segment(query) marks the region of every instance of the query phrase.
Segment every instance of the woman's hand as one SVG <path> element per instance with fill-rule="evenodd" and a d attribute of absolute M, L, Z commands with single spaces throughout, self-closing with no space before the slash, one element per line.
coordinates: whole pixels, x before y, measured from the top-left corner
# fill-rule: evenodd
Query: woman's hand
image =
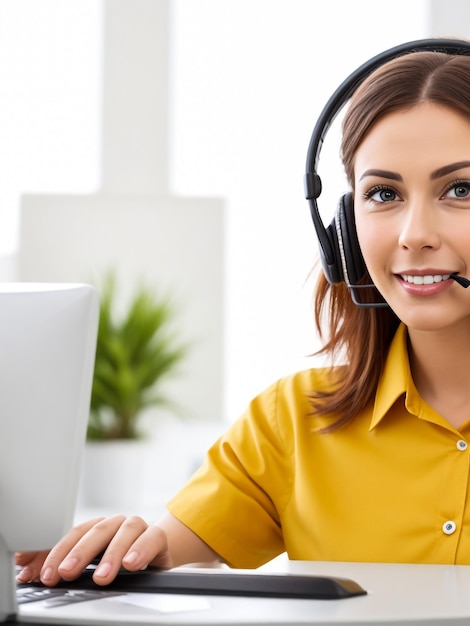
<path fill-rule="evenodd" d="M 17 553 L 16 563 L 24 568 L 16 577 L 21 584 L 39 580 L 47 586 L 53 586 L 62 580 L 75 580 L 92 560 L 101 555 L 100 561 L 93 574 L 93 580 L 99 585 L 107 585 L 115 578 L 121 567 L 131 571 L 137 571 L 150 565 L 167 569 L 189 563 L 221 563 L 221 559 L 209 546 L 187 527 L 167 511 L 156 525 L 149 525 L 141 517 L 128 517 L 121 515 L 106 518 L 100 517 L 75 525 L 51 551 Z"/>
<path fill-rule="evenodd" d="M 79 524 L 71 529 L 50 552 L 18 553 L 16 563 L 24 568 L 17 576 L 18 582 L 25 583 L 39 580 L 47 586 L 55 586 L 61 579 L 70 580 L 77 578 L 88 564 L 98 555 L 103 553 L 99 563 L 93 574 L 94 581 L 100 585 L 109 584 L 116 576 L 121 566 L 130 571 L 136 571 L 144 568 L 150 564 L 164 568 L 169 568 L 173 566 L 168 547 L 166 532 L 158 526 L 149 525 L 139 517 L 128 517 L 121 515 L 106 518 L 98 518 Z"/>

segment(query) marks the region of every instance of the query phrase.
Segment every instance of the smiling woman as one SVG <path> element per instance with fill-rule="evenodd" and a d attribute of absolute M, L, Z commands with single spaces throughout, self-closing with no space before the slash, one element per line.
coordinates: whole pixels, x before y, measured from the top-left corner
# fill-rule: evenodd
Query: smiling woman
<path fill-rule="evenodd" d="M 316 295 L 316 323 L 326 337 L 323 352 L 333 357 L 347 357 L 341 366 L 307 369 L 279 379 L 254 398 L 240 418 L 210 448 L 200 468 L 168 504 L 167 511 L 155 526 L 124 516 L 92 520 L 71 530 L 48 555 L 29 554 L 18 556 L 25 568 L 19 580 L 39 578 L 48 585 L 76 577 L 91 558 L 105 550 L 93 580 L 107 585 L 123 565 L 134 571 L 150 564 L 164 567 L 203 560 L 217 561 L 241 568 L 256 567 L 284 552 L 295 560 L 470 564 L 469 446 L 470 436 L 470 293 L 450 278 L 470 270 L 470 82 L 470 42 L 434 41 L 408 43 L 381 56 L 377 66 L 372 61 L 347 95 L 352 98 L 343 123 L 343 159 L 352 192 L 342 198 L 335 220 L 325 232 L 324 263 Z M 307 169 L 306 186 L 313 219 L 321 184 L 315 171 Z M 363 281 L 383 300 L 356 305 L 350 293 Z M 327 105 L 309 145 L 322 138 L 332 116 Z M 349 282 L 353 255 L 355 282 Z M 339 262 L 329 258 L 328 242 Z"/>

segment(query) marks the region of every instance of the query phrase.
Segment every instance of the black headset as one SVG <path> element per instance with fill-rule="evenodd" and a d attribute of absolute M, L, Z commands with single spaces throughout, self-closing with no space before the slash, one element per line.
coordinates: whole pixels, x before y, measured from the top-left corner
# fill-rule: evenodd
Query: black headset
<path fill-rule="evenodd" d="M 388 306 L 373 284 L 358 284 L 368 274 L 359 245 L 356 231 L 352 193 L 347 193 L 341 197 L 334 218 L 326 229 L 319 214 L 317 199 L 321 195 L 322 185 L 317 169 L 321 148 L 326 134 L 337 115 L 363 80 L 377 68 L 391 60 L 411 52 L 424 51 L 443 52 L 452 55 L 470 55 L 470 41 L 451 39 L 422 39 L 395 46 L 373 57 L 358 68 L 345 79 L 328 100 L 317 121 L 310 140 L 307 156 L 306 173 L 304 178 L 305 196 L 309 202 L 311 214 L 318 238 L 320 250 L 320 258 L 325 276 L 329 283 L 334 284 L 344 282 L 350 290 L 353 301 L 359 306 L 374 307 Z M 366 301 L 355 292 L 357 288 L 364 294 L 369 291 Z"/>

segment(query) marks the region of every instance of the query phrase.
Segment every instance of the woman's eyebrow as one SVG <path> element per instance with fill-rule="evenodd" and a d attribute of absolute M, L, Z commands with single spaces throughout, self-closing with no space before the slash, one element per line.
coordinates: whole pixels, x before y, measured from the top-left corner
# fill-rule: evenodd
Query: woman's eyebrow
<path fill-rule="evenodd" d="M 390 179 L 399 181 L 403 180 L 401 175 L 395 172 L 390 171 L 386 170 L 376 169 L 368 169 L 361 175 L 360 179 L 361 181 L 364 177 L 371 176 L 376 176 Z"/>
<path fill-rule="evenodd" d="M 449 164 L 437 169 L 430 174 L 430 179 L 434 180 L 441 177 L 458 170 L 470 167 L 470 160 L 468 161 L 462 161 Z M 403 180 L 402 176 L 398 173 L 392 171 L 379 169 L 368 169 L 361 175 L 360 180 L 368 176 L 376 176 L 399 181 Z"/>
<path fill-rule="evenodd" d="M 439 168 L 431 173 L 430 178 L 432 180 L 439 178 L 445 175 L 454 171 L 468 167 L 470 167 L 470 161 L 462 161 L 454 163 Z"/>

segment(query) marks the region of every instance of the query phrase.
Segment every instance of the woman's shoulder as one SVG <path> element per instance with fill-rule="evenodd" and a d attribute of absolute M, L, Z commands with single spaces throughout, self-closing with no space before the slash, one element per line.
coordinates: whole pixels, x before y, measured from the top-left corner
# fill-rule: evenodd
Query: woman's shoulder
<path fill-rule="evenodd" d="M 271 415 L 274 419 L 279 419 L 280 415 L 287 416 L 291 419 L 297 414 L 303 416 L 311 413 L 311 399 L 314 394 L 320 394 L 334 391 L 341 383 L 341 375 L 344 370 L 344 366 L 336 366 L 334 367 L 316 367 L 300 370 L 280 377 L 254 398 L 250 404 L 250 411 L 255 413 L 259 411 L 267 416 Z"/>
<path fill-rule="evenodd" d="M 276 433 L 282 443 L 283 449 L 294 446 L 294 433 L 312 429 L 311 417 L 317 419 L 312 403 L 313 395 L 334 391 L 341 383 L 341 372 L 344 372 L 344 365 L 335 367 L 315 367 L 297 371 L 279 378 L 253 399 L 244 415 L 244 419 L 264 432 Z"/>

